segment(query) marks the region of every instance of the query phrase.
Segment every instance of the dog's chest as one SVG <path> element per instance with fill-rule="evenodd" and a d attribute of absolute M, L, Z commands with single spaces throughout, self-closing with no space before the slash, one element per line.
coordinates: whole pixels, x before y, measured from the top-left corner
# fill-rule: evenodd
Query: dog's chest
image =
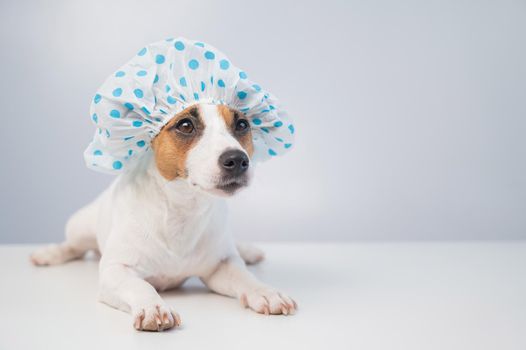
<path fill-rule="evenodd" d="M 140 264 L 146 267 L 144 273 L 145 279 L 153 285 L 157 290 L 164 290 L 176 287 L 183 283 L 187 278 L 195 276 L 200 277 L 206 276 L 213 272 L 226 254 L 226 247 L 223 247 L 220 241 L 216 240 L 212 233 L 206 232 L 203 237 L 199 240 L 195 246 L 188 246 L 188 250 L 180 249 L 182 246 L 175 249 L 164 246 L 162 250 L 156 249 L 157 253 L 156 258 L 150 260 L 145 264 Z"/>
<path fill-rule="evenodd" d="M 212 272 L 229 251 L 230 245 L 229 237 L 225 232 L 223 207 L 214 206 L 203 208 L 197 207 L 194 212 L 182 211 L 173 211 L 160 220 L 159 225 L 146 259 L 141 264 L 144 268 L 144 275 L 152 285 L 161 290 L 174 287 L 180 284 L 190 276 L 204 276 Z"/>

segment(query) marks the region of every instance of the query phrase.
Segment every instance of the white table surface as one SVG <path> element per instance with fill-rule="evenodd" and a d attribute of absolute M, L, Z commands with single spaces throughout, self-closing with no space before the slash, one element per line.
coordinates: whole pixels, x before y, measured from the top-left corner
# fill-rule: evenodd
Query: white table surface
<path fill-rule="evenodd" d="M 237 301 L 208 292 L 198 281 L 192 280 L 179 290 L 161 294 L 180 314 L 184 324 L 180 329 L 158 333 L 135 332 L 129 315 L 97 302 L 97 261 L 92 259 L 46 268 L 33 267 L 27 259 L 32 246 L 0 246 L 0 349 L 223 349 L 419 349 L 468 349 L 481 350 L 526 349 L 526 242 L 497 243 L 481 242 L 477 243 L 357 243 L 261 244 L 267 255 L 266 261 L 251 270 L 260 278 L 290 294 L 298 301 L 300 309 L 295 316 L 263 316 L 241 308 Z"/>

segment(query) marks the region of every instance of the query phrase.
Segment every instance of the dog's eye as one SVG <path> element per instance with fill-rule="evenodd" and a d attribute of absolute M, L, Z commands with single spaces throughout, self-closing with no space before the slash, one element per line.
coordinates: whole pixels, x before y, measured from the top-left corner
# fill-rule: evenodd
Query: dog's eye
<path fill-rule="evenodd" d="M 236 131 L 241 132 L 245 131 L 248 129 L 249 125 L 247 120 L 241 119 L 236 122 L 236 128 L 235 126 Z"/>
<path fill-rule="evenodd" d="M 194 130 L 195 129 L 193 124 L 191 120 L 189 119 L 183 119 L 177 123 L 176 128 L 179 131 L 185 134 L 191 134 Z"/>

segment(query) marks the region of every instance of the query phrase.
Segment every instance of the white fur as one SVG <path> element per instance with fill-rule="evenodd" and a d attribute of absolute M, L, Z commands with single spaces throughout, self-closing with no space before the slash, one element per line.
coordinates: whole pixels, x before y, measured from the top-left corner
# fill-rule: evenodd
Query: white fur
<path fill-rule="evenodd" d="M 248 246 L 236 246 L 226 224 L 227 207 L 224 199 L 214 195 L 220 192 L 213 188 L 219 177 L 218 156 L 227 149 L 242 149 L 239 143 L 229 133 L 223 120 L 214 105 L 200 105 L 200 114 L 206 125 L 204 134 L 187 156 L 188 179 L 166 181 L 157 170 L 152 152 L 148 152 L 135 169 L 118 177 L 96 200 L 73 215 L 66 226 L 66 242 L 37 250 L 31 257 L 36 265 L 48 265 L 57 264 L 80 257 L 88 250 L 96 250 L 101 253 L 100 268 L 100 300 L 109 305 L 132 314 L 134 327 L 141 330 L 163 330 L 179 324 L 181 319 L 162 299 L 157 292 L 178 286 L 191 276 L 198 276 L 211 290 L 224 295 L 239 298 L 243 304 L 260 313 L 273 314 L 289 314 L 295 311 L 296 306 L 293 300 L 257 280 L 246 268 L 244 260 L 249 263 L 258 262 L 264 256 L 258 249 Z"/>

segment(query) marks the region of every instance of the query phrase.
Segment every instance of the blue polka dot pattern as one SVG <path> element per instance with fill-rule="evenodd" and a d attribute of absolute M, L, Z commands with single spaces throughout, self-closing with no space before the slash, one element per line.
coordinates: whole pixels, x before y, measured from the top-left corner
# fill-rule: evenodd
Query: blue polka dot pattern
<path fill-rule="evenodd" d="M 132 162 L 139 162 L 145 152 L 151 148 L 151 141 L 173 116 L 194 103 L 221 104 L 237 109 L 249 120 L 254 142 L 254 153 L 251 159 L 255 162 L 283 154 L 292 147 L 295 130 L 290 119 L 275 97 L 249 78 L 247 73 L 237 67 L 220 51 L 208 44 L 181 38 L 170 38 L 144 47 L 128 62 L 111 75 L 99 89 L 92 102 L 90 112 L 93 123 L 97 126 L 93 140 L 84 154 L 87 165 L 93 169 L 110 173 L 118 173 L 134 167 L 127 165 Z"/>
<path fill-rule="evenodd" d="M 237 94 L 238 98 L 241 99 L 245 99 L 247 97 L 247 93 L 243 91 L 239 91 Z"/>
<path fill-rule="evenodd" d="M 224 59 L 223 58 L 220 62 L 220 68 L 223 70 L 227 70 L 230 66 L 230 64 L 228 60 Z"/>
<path fill-rule="evenodd" d="M 135 89 L 133 92 L 136 97 L 138 98 L 142 98 L 144 95 L 143 91 L 140 89 Z"/>
<path fill-rule="evenodd" d="M 163 64 L 165 61 L 165 57 L 166 56 L 160 54 L 156 55 L 156 56 L 155 60 L 157 64 Z"/>
<path fill-rule="evenodd" d="M 199 62 L 195 59 L 193 59 L 189 61 L 188 65 L 190 69 L 195 70 L 199 67 Z"/>
<path fill-rule="evenodd" d="M 119 111 L 114 109 L 110 111 L 110 116 L 113 118 L 120 118 L 121 115 Z"/>
<path fill-rule="evenodd" d="M 174 46 L 177 50 L 182 51 L 183 51 L 185 47 L 184 43 L 180 41 L 176 41 L 174 44 Z"/>
<path fill-rule="evenodd" d="M 122 90 L 121 88 L 117 88 L 113 90 L 112 94 L 114 97 L 118 97 L 122 95 Z"/>
<path fill-rule="evenodd" d="M 215 54 L 214 53 L 210 51 L 206 51 L 204 54 L 204 57 L 209 60 L 213 60 L 215 58 Z"/>

